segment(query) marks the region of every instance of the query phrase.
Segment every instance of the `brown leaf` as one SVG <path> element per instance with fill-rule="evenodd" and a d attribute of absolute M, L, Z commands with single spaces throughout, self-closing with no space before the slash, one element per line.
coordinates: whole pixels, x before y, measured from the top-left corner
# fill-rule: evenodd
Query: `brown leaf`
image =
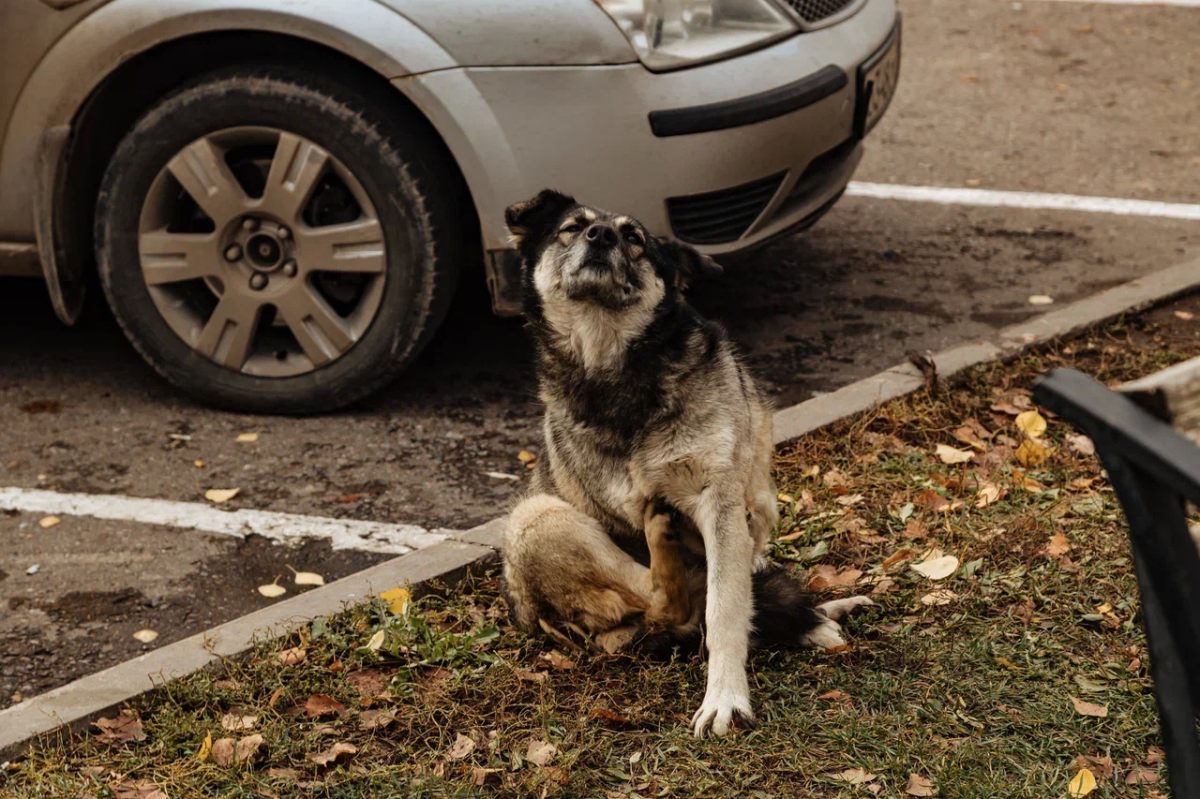
<path fill-rule="evenodd" d="M 956 429 L 953 433 L 955 439 L 981 452 L 986 451 L 987 447 L 976 428 L 969 425 L 965 425 Z"/>
<path fill-rule="evenodd" d="M 286 690 L 284 686 L 281 686 L 274 691 L 269 699 L 268 704 L 268 708 L 274 708 Z"/>
<path fill-rule="evenodd" d="M 528 745 L 525 757 L 526 760 L 540 766 L 545 766 L 550 762 L 558 750 L 554 745 L 542 740 L 531 740 Z"/>
<path fill-rule="evenodd" d="M 299 665 L 306 660 L 306 650 L 302 647 L 296 647 L 278 653 L 277 658 L 282 665 L 287 666 Z"/>
<path fill-rule="evenodd" d="M 1095 446 L 1093 441 L 1086 435 L 1067 435 L 1066 440 L 1068 447 L 1073 453 L 1081 456 L 1088 457 L 1095 455 Z"/>
<path fill-rule="evenodd" d="M 137 780 L 127 779 L 119 782 L 109 783 L 108 787 L 115 799 L 168 799 L 168 795 L 161 787 L 149 780 Z"/>
<path fill-rule="evenodd" d="M 602 707 L 595 707 L 590 712 L 590 717 L 615 725 L 626 725 L 631 723 L 631 719 L 616 712 L 610 709 Z"/>
<path fill-rule="evenodd" d="M 102 718 L 93 723 L 100 731 L 96 737 L 100 742 L 109 743 L 123 744 L 133 741 L 143 741 L 146 737 L 140 719 L 123 710 L 115 718 Z"/>
<path fill-rule="evenodd" d="M 380 671 L 376 669 L 362 669 L 347 674 L 345 678 L 347 682 L 361 693 L 368 696 L 378 696 L 383 694 L 389 679 Z"/>
<path fill-rule="evenodd" d="M 1056 532 L 1046 548 L 1046 554 L 1048 557 L 1055 558 L 1065 554 L 1071 549 L 1070 545 L 1063 532 Z"/>
<path fill-rule="evenodd" d="M 566 671 L 573 670 L 576 666 L 574 661 L 555 651 L 542 653 L 539 659 L 548 664 L 551 669 L 557 671 Z"/>
<path fill-rule="evenodd" d="M 1044 486 L 1034 479 L 1029 477 L 1019 470 L 1013 470 L 1012 476 L 1014 484 L 1026 491 L 1033 493 L 1044 491 Z"/>
<path fill-rule="evenodd" d="M 1084 756 L 1082 755 L 1075 758 L 1072 765 L 1076 770 L 1086 768 L 1090 770 L 1098 777 L 1107 779 L 1112 778 L 1114 771 L 1114 767 L 1110 757 L 1100 757 Z"/>
<path fill-rule="evenodd" d="M 907 548 L 903 548 L 898 550 L 890 556 L 883 562 L 882 566 L 885 570 L 903 561 L 910 559 L 916 555 L 915 549 Z"/>
<path fill-rule="evenodd" d="M 293 782 L 298 781 L 300 775 L 296 770 L 288 768 L 270 768 L 267 772 L 268 776 L 279 780 Z"/>
<path fill-rule="evenodd" d="M 333 503 L 342 504 L 349 504 L 357 502 L 372 495 L 365 493 L 353 493 L 345 495 L 329 500 Z"/>
<path fill-rule="evenodd" d="M 224 767 L 230 766 L 233 762 L 235 743 L 235 739 L 231 738 L 223 738 L 213 742 L 211 750 L 211 755 L 214 762 L 218 765 Z"/>
<path fill-rule="evenodd" d="M 878 581 L 871 592 L 871 596 L 878 596 L 887 593 L 895 588 L 895 582 L 890 578 L 886 577 Z"/>
<path fill-rule="evenodd" d="M 926 797 L 936 795 L 936 789 L 930 780 L 915 773 L 911 773 L 905 793 L 911 796 Z"/>
<path fill-rule="evenodd" d="M 840 570 L 830 565 L 820 565 L 815 568 L 816 574 L 810 580 L 808 587 L 813 591 L 825 590 L 831 587 L 853 586 L 863 574 L 862 570 L 854 569 Z"/>
<path fill-rule="evenodd" d="M 491 775 L 503 772 L 503 769 L 495 768 L 488 768 L 472 767 L 472 782 L 477 787 L 483 787 Z"/>
<path fill-rule="evenodd" d="M 520 670 L 516 672 L 519 679 L 521 680 L 540 684 L 545 682 L 548 678 L 547 672 L 537 672 L 526 670 Z"/>
<path fill-rule="evenodd" d="M 373 730 L 386 727 L 395 720 L 396 711 L 393 709 L 385 710 L 371 710 L 363 711 L 359 717 L 359 728 L 365 730 Z"/>
<path fill-rule="evenodd" d="M 1147 755 L 1145 759 L 1145 764 L 1150 765 L 1155 765 L 1164 761 L 1165 759 L 1165 752 L 1160 746 L 1150 746 L 1147 751 Z"/>
<path fill-rule="evenodd" d="M 474 740 L 468 736 L 458 732 L 454 743 L 447 752 L 447 758 L 450 760 L 460 760 L 469 756 L 476 749 L 476 744 Z"/>
<path fill-rule="evenodd" d="M 835 468 L 830 470 L 823 475 L 822 480 L 825 485 L 829 487 L 836 487 L 848 485 L 848 480 L 844 474 L 839 470 Z"/>
<path fill-rule="evenodd" d="M 1106 706 L 1086 702 L 1075 697 L 1070 697 L 1072 703 L 1077 713 L 1082 715 L 1101 718 L 1105 718 L 1108 714 L 1108 710 Z"/>
<path fill-rule="evenodd" d="M 237 742 L 234 753 L 234 760 L 235 764 L 246 763 L 250 763 L 256 758 L 264 740 L 261 734 L 256 734 L 242 738 Z"/>
<path fill-rule="evenodd" d="M 1156 769 L 1145 766 L 1135 766 L 1129 771 L 1124 780 L 1126 784 L 1134 785 L 1141 784 L 1152 784 L 1158 782 L 1158 774 Z"/>
<path fill-rule="evenodd" d="M 928 529 L 923 521 L 916 519 L 910 519 L 906 524 L 904 533 L 904 537 L 914 540 L 922 539 L 928 535 Z"/>
<path fill-rule="evenodd" d="M 817 699 L 838 702 L 849 699 L 849 695 L 835 689 L 818 696 Z"/>
<path fill-rule="evenodd" d="M 253 728 L 258 719 L 258 716 L 252 715 L 244 715 L 237 713 L 226 713 L 221 720 L 221 725 L 223 729 L 230 731 L 236 731 L 249 730 Z"/>
<path fill-rule="evenodd" d="M 313 762 L 319 766 L 327 766 L 335 763 L 341 760 L 346 760 L 354 756 L 358 752 L 358 748 L 352 744 L 344 742 L 339 742 L 332 745 L 329 749 L 322 752 L 308 754 L 308 758 Z"/>
<path fill-rule="evenodd" d="M 325 694 L 312 694 L 307 700 L 304 707 L 306 715 L 310 718 L 319 718 L 333 716 L 343 716 L 347 711 L 345 705 Z"/>
<path fill-rule="evenodd" d="M 1018 448 L 1015 454 L 1016 458 L 1021 465 L 1027 468 L 1035 467 L 1045 462 L 1048 456 L 1048 452 L 1046 448 L 1030 439 L 1025 439 Z"/>
<path fill-rule="evenodd" d="M 860 785 L 875 780 L 877 775 L 871 773 L 861 768 L 852 768 L 830 775 L 835 778 L 846 782 L 852 785 Z"/>
<path fill-rule="evenodd" d="M 929 510 L 936 512 L 942 511 L 949 508 L 951 504 L 949 500 L 943 497 L 933 489 L 927 489 L 916 497 L 916 503 Z"/>

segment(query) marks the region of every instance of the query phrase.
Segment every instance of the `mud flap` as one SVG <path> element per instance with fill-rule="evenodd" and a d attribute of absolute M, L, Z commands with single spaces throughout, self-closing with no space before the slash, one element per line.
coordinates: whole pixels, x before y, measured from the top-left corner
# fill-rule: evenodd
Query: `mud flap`
<path fill-rule="evenodd" d="M 71 133 L 71 127 L 64 125 L 50 128 L 43 133 L 38 149 L 38 176 L 34 200 L 35 228 L 38 252 L 52 305 L 57 316 L 65 325 L 73 325 L 81 313 L 85 294 L 85 282 L 81 264 L 69 262 L 60 243 L 56 222 L 55 208 L 60 186 L 60 168 Z"/>

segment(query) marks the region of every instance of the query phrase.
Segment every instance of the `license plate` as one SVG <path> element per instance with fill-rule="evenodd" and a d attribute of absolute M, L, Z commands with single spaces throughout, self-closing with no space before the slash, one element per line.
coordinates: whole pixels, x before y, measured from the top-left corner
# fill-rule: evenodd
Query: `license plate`
<path fill-rule="evenodd" d="M 897 16 L 897 22 L 888 40 L 869 60 L 858 68 L 858 107 L 857 111 L 858 131 L 860 136 L 865 136 L 883 116 L 895 93 L 898 83 L 901 56 L 900 21 Z"/>

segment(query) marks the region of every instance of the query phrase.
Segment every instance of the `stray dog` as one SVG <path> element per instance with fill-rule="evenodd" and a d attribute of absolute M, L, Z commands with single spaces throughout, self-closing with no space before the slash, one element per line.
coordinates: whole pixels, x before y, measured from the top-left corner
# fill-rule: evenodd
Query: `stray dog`
<path fill-rule="evenodd" d="M 715 262 L 686 245 L 649 235 L 637 220 L 591 208 L 550 189 L 506 210 L 506 221 L 522 255 L 525 313 L 536 347 L 540 399 L 544 404 L 545 451 L 533 476 L 532 493 L 511 512 L 504 535 L 504 590 L 516 625 L 527 631 L 563 624 L 591 635 L 608 651 L 625 648 L 656 654 L 700 646 L 704 634 L 709 655 L 706 695 L 691 722 L 695 736 L 725 735 L 737 721 L 753 722 L 746 671 L 749 645 L 842 645 L 838 617 L 872 601 L 862 596 L 811 607 L 799 582 L 762 556 L 768 535 L 778 519 L 772 470 L 772 416 L 721 326 L 705 320 L 683 300 L 683 291 L 694 278 L 721 271 Z"/>

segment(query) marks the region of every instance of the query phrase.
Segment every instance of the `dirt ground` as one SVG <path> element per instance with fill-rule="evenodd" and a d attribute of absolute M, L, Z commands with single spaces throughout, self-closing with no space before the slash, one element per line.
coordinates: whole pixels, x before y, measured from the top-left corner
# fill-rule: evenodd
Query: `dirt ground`
<path fill-rule="evenodd" d="M 519 322 L 492 318 L 478 278 L 459 296 L 448 322 L 414 369 L 375 398 L 340 413 L 306 419 L 241 415 L 204 409 L 162 382 L 134 353 L 97 297 L 77 328 L 59 326 L 37 281 L 4 280 L 0 288 L 0 486 L 197 501 L 208 487 L 239 487 L 229 507 L 462 528 L 504 513 L 528 479 L 516 453 L 539 448 L 540 432 L 528 346 Z M 1057 3 L 905 0 L 903 80 L 890 112 L 872 135 L 857 180 L 1040 191 L 1195 202 L 1200 171 L 1200 146 L 1193 135 L 1200 112 L 1200 64 L 1189 45 L 1200 38 L 1200 14 L 1193 9 Z M 1050 294 L 1059 305 L 1200 254 L 1200 226 L 1188 221 L 1126 216 L 944 206 L 846 197 L 817 227 L 734 263 L 721 280 L 696 287 L 692 299 L 705 314 L 725 322 L 758 376 L 783 406 L 904 362 L 907 352 L 943 349 L 1035 314 L 1029 295 Z M 162 596 L 164 643 L 259 606 L 252 585 L 302 561 L 329 577 L 366 565 L 372 558 L 311 548 L 302 553 L 146 525 L 65 518 L 57 535 L 44 533 L 29 513 L 0 523 L 0 655 L 0 685 L 0 705 L 137 653 L 127 634 L 152 609 L 125 611 Z M 59 625 L 48 607 L 74 594 L 133 598 L 108 603 L 114 612 L 96 611 L 85 637 L 66 614 Z M 68 633 L 94 641 L 82 655 L 60 641 Z M 25 676 L 2 670 L 29 658 L 40 664 Z M 259 432 L 254 445 L 235 442 L 240 432 Z M 255 572 L 235 583 L 244 562 Z M 39 575 L 23 574 L 36 561 Z"/>

